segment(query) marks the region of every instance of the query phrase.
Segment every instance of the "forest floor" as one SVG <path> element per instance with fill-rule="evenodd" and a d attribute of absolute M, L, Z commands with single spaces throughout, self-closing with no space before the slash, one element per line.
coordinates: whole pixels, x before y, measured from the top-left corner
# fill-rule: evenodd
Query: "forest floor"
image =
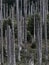
<path fill-rule="evenodd" d="M 24 51 L 24 48 L 22 49 L 21 54 L 21 61 L 18 61 L 18 47 L 16 43 L 16 62 L 17 60 L 16 65 L 29 65 L 30 58 L 35 64 L 36 65 L 37 65 L 37 52 L 36 43 L 34 41 L 32 45 L 32 43 L 27 43 L 27 51 Z M 46 55 L 45 51 L 46 47 L 45 40 L 43 40 L 42 47 L 42 65 L 45 65 L 46 61 L 46 60 L 45 57 L 46 59 Z M 49 57 L 49 39 L 48 41 L 48 59 Z M 49 58 L 48 61 L 49 62 Z M 7 65 L 6 63 L 5 65 Z M 48 63 L 48 64 L 49 64 L 49 63 Z"/>

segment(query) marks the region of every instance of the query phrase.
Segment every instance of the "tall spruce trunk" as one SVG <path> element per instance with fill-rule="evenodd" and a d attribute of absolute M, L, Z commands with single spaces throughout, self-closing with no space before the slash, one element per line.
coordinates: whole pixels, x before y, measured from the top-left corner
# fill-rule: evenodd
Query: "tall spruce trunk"
<path fill-rule="evenodd" d="M 42 65 L 42 28 L 43 16 L 42 11 L 43 13 L 43 0 L 40 0 L 40 28 L 39 32 L 40 38 L 40 54 L 39 65 Z"/>
<path fill-rule="evenodd" d="M 11 53 L 12 57 L 11 55 L 12 65 L 16 65 L 15 53 L 15 39 L 14 28 L 14 7 L 12 7 L 12 35 L 11 33 L 12 37 L 11 39 L 12 39 L 11 49 Z"/>
<path fill-rule="evenodd" d="M 6 18 L 8 18 L 8 2 L 6 5 Z"/>
<path fill-rule="evenodd" d="M 3 4 L 4 6 L 4 20 L 5 18 L 5 4 Z"/>
<path fill-rule="evenodd" d="M 34 16 L 34 42 L 35 40 L 35 36 L 36 38 L 35 33 L 35 13 Z"/>
<path fill-rule="evenodd" d="M 25 47 L 24 51 L 25 51 L 27 57 L 27 0 L 24 0 L 24 41 Z M 26 65 L 27 65 L 27 58 L 25 56 Z"/>
<path fill-rule="evenodd" d="M 23 35 L 22 28 L 22 0 L 21 0 L 20 4 L 21 3 L 20 9 L 20 13 L 19 17 L 20 15 L 20 20 L 21 32 L 21 46 L 22 44 L 22 33 Z M 21 47 L 22 49 L 22 46 Z"/>
<path fill-rule="evenodd" d="M 7 27 L 7 65 L 11 65 L 11 30 L 9 24 Z"/>
<path fill-rule="evenodd" d="M 10 13 L 9 11 L 9 17 L 12 18 L 12 7 L 10 7 L 9 9 Z"/>
<path fill-rule="evenodd" d="M 31 15 L 30 10 L 30 1 L 29 4 L 29 17 Z"/>
<path fill-rule="evenodd" d="M 35 23 L 36 31 L 35 29 L 36 34 L 36 38 L 37 44 L 37 56 L 38 62 L 37 60 L 38 64 L 39 65 L 40 65 L 40 60 L 41 62 L 40 57 L 41 57 L 40 54 L 41 53 L 40 48 L 40 33 L 39 35 L 40 31 L 40 27 L 39 29 L 40 25 L 40 23 L 37 16 L 35 18 Z"/>
<path fill-rule="evenodd" d="M 17 19 L 17 23 L 18 35 L 18 60 L 21 61 L 21 57 L 20 54 L 22 41 L 22 38 L 21 33 L 22 35 L 21 26 L 21 21 L 18 19 L 20 19 L 19 16 L 20 18 L 19 13 L 19 0 L 16 0 L 16 4 L 17 8 L 16 6 L 17 12 L 16 10 L 17 14 L 16 12 Z"/>
<path fill-rule="evenodd" d="M 48 0 L 47 1 L 45 0 L 44 1 L 44 5 L 45 9 L 44 12 L 45 10 L 44 15 L 45 13 L 44 17 L 44 21 L 45 33 L 45 37 L 46 49 L 46 64 L 44 65 L 48 65 L 48 48 L 47 37 L 47 19 L 48 9 Z"/>
<path fill-rule="evenodd" d="M 6 57 L 7 55 L 7 30 L 5 30 L 5 41 L 6 53 Z"/>
<path fill-rule="evenodd" d="M 23 29 L 25 29 L 24 34 L 24 39 L 25 37 L 24 42 L 26 45 L 27 41 L 27 0 L 24 0 L 24 14 L 25 18 L 24 22 L 25 20 L 24 26 L 25 24 L 25 28 Z"/>
<path fill-rule="evenodd" d="M 22 43 L 24 43 L 24 17 L 22 17 Z"/>
<path fill-rule="evenodd" d="M 48 48 L 47 37 L 47 20 L 48 8 L 48 0 L 46 1 L 47 0 L 43 0 L 43 21 L 45 33 L 45 37 L 46 49 L 46 56 L 45 54 L 46 58 L 46 64 L 44 65 L 48 65 Z"/>
<path fill-rule="evenodd" d="M 3 27 L 2 16 L 2 0 L 0 0 L 0 50 L 1 60 L 1 64 L 3 65 L 4 63 L 3 52 Z"/>

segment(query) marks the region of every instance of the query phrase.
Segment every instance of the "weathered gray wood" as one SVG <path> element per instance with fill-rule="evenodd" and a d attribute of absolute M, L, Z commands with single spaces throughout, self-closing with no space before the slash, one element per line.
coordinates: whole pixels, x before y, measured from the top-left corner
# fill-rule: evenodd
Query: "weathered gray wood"
<path fill-rule="evenodd" d="M 10 26 L 7 26 L 7 65 L 11 65 L 11 31 Z"/>
<path fill-rule="evenodd" d="M 4 20 L 5 18 L 5 4 L 3 4 L 4 6 Z"/>
<path fill-rule="evenodd" d="M 20 19 L 19 16 L 19 0 L 16 0 L 17 12 L 16 10 L 17 14 L 16 12 L 17 18 L 17 22 L 18 34 L 18 49 L 19 47 L 18 56 L 18 60 L 21 61 L 21 60 L 20 57 L 21 59 L 20 54 L 22 41 L 21 37 L 22 39 L 21 33 L 22 35 L 21 31 L 22 33 L 21 28 L 21 21 L 18 19 Z"/>
<path fill-rule="evenodd" d="M 11 56 L 12 54 L 11 59 L 12 61 L 12 65 L 16 65 L 16 61 L 15 54 L 15 39 L 14 28 L 14 7 L 12 7 L 12 29 L 11 33 L 12 31 L 11 36 L 12 34 L 11 41 Z"/>
<path fill-rule="evenodd" d="M 8 3 L 6 3 L 6 19 L 8 16 Z"/>
<path fill-rule="evenodd" d="M 9 17 L 12 18 L 12 7 L 10 7 L 9 9 L 10 13 L 9 11 Z"/>
<path fill-rule="evenodd" d="M 38 62 L 37 60 L 38 64 L 39 65 L 40 64 L 39 60 L 40 62 L 39 58 L 40 60 L 40 40 L 39 36 L 40 38 L 39 33 L 39 22 L 36 15 L 36 17 L 35 17 L 36 19 L 35 18 L 35 23 L 36 31 L 35 29 L 36 33 L 36 37 L 37 45 L 36 43 L 37 47 L 37 54 Z"/>
<path fill-rule="evenodd" d="M 31 16 L 33 14 L 32 7 L 32 3 L 31 6 Z"/>
<path fill-rule="evenodd" d="M 39 29 L 40 27 L 39 32 L 39 39 L 40 37 L 39 41 L 40 40 L 39 44 L 40 42 L 39 48 L 40 46 L 39 51 L 39 65 L 42 65 L 42 25 L 43 19 L 42 21 L 43 17 L 43 13 L 42 15 L 43 9 L 43 5 L 42 7 L 43 3 L 43 0 L 40 0 L 40 24 Z"/>
<path fill-rule="evenodd" d="M 22 17 L 22 41 L 24 44 L 24 17 Z"/>
<path fill-rule="evenodd" d="M 29 4 L 29 17 L 31 15 L 30 10 L 30 1 Z"/>
<path fill-rule="evenodd" d="M 0 48 L 1 60 L 1 64 L 5 63 L 4 62 L 3 53 L 3 27 L 2 16 L 2 0 L 0 0 Z"/>
<path fill-rule="evenodd" d="M 43 15 L 44 19 L 44 27 L 45 33 L 45 37 L 46 49 L 46 64 L 44 65 L 48 65 L 48 47 L 47 36 L 47 20 L 48 8 L 48 0 L 46 1 L 47 0 L 43 0 L 44 6 L 43 4 L 44 8 L 44 17 Z"/>
<path fill-rule="evenodd" d="M 26 45 L 27 41 L 27 0 L 24 0 L 24 12 L 25 20 L 24 18 L 25 24 L 24 22 L 25 28 L 23 29 L 25 29 L 24 33 L 25 31 L 24 35 L 25 33 L 25 38 L 24 42 Z"/>
<path fill-rule="evenodd" d="M 35 31 L 35 13 L 36 15 L 35 5 L 33 4 L 32 3 L 34 10 L 33 9 L 34 15 L 34 42 L 36 38 Z"/>
<path fill-rule="evenodd" d="M 6 51 L 6 56 L 7 54 L 7 30 L 5 30 L 5 41 L 6 47 L 5 45 L 6 49 L 5 47 Z"/>

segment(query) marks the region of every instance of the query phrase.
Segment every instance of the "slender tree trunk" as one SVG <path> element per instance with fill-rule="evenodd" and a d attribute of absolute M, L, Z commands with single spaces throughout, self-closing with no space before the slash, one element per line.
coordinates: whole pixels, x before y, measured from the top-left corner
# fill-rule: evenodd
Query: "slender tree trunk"
<path fill-rule="evenodd" d="M 27 57 L 27 0 L 24 0 L 24 38 L 25 50 L 24 50 L 26 54 Z M 27 65 L 27 60 L 25 56 L 26 65 Z"/>
<path fill-rule="evenodd" d="M 8 2 L 6 5 L 6 19 L 8 16 Z"/>
<path fill-rule="evenodd" d="M 10 13 L 9 11 L 9 17 L 12 18 L 12 7 L 10 7 L 9 9 Z"/>
<path fill-rule="evenodd" d="M 40 54 L 41 56 L 40 52 L 41 54 L 40 47 L 40 34 L 39 36 L 40 30 L 39 32 L 40 28 L 39 29 L 40 24 L 37 16 L 35 17 L 36 19 L 35 20 L 36 24 L 35 22 L 36 31 L 36 35 L 37 47 L 37 55 L 38 61 L 38 65 L 40 65 L 40 60 L 41 62 L 40 58 L 41 58 Z"/>
<path fill-rule="evenodd" d="M 22 17 L 22 41 L 24 44 L 24 17 Z"/>
<path fill-rule="evenodd" d="M 48 48 L 47 37 L 47 19 L 48 9 L 48 0 L 47 1 L 45 0 L 44 0 L 44 4 L 45 10 L 43 11 L 45 11 L 44 15 L 45 13 L 44 18 L 45 16 L 44 21 L 45 33 L 45 37 L 46 49 L 46 64 L 44 65 L 48 65 Z"/>
<path fill-rule="evenodd" d="M 0 41 L 0 47 L 1 59 L 1 64 L 3 65 L 4 61 L 3 54 L 3 27 L 2 16 L 2 0 L 0 0 L 0 39 L 1 43 Z"/>
<path fill-rule="evenodd" d="M 35 12 L 34 14 L 34 42 L 35 40 Z"/>
<path fill-rule="evenodd" d="M 16 0 L 16 4 L 17 8 L 16 7 L 17 11 L 15 12 L 17 12 L 16 16 L 17 14 L 17 22 L 18 34 L 18 49 L 19 47 L 18 56 L 18 60 L 21 61 L 20 53 L 21 49 L 22 39 L 21 40 L 22 36 L 21 33 L 22 35 L 21 26 L 21 21 L 18 19 L 20 19 L 19 16 L 19 0 Z"/>
<path fill-rule="evenodd" d="M 39 32 L 40 38 L 40 54 L 39 65 L 42 65 L 42 28 L 43 16 L 42 11 L 43 13 L 43 0 L 40 0 L 40 27 L 38 28 L 40 28 Z"/>
<path fill-rule="evenodd" d="M 5 18 L 5 4 L 3 4 L 4 6 L 4 20 Z"/>
<path fill-rule="evenodd" d="M 32 3 L 31 6 L 31 15 L 33 15 L 32 8 Z"/>
<path fill-rule="evenodd" d="M 14 7 L 12 7 L 12 42 L 11 46 L 12 50 L 11 48 L 11 52 L 12 58 L 11 56 L 12 64 L 12 65 L 16 65 L 15 53 L 15 39 L 14 28 Z"/>
<path fill-rule="evenodd" d="M 24 26 L 25 24 L 25 32 L 24 30 L 25 34 L 24 32 L 25 36 L 25 40 L 24 41 L 26 45 L 27 41 L 27 0 L 24 0 L 24 11 L 25 21 Z"/>
<path fill-rule="evenodd" d="M 31 13 L 30 12 L 30 1 L 29 4 L 29 17 Z"/>
<path fill-rule="evenodd" d="M 7 26 L 7 64 L 10 65 L 11 65 L 11 31 L 10 26 Z"/>
<path fill-rule="evenodd" d="M 5 41 L 6 47 L 5 45 L 6 49 L 6 55 L 7 57 L 7 30 L 5 30 Z M 6 59 L 7 59 L 8 58 L 6 58 Z"/>

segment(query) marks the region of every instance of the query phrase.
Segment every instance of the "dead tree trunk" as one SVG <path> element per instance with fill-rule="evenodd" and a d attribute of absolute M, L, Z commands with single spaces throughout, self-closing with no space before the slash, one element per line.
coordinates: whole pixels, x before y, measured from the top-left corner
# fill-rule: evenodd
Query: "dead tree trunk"
<path fill-rule="evenodd" d="M 40 38 L 40 48 L 39 51 L 40 49 L 40 54 L 39 65 L 42 65 L 42 28 L 43 16 L 42 11 L 43 13 L 43 0 L 40 0 L 40 27 L 38 28 L 40 28 L 39 32 Z"/>
<path fill-rule="evenodd" d="M 5 4 L 3 4 L 4 10 L 4 20 L 5 18 Z"/>
<path fill-rule="evenodd" d="M 7 64 L 10 65 L 11 65 L 11 31 L 10 26 L 7 26 Z"/>
<path fill-rule="evenodd" d="M 4 63 L 3 52 L 3 27 L 2 16 L 2 0 L 0 0 L 0 42 L 1 40 L 0 44 L 0 48 L 1 60 L 1 64 L 3 65 Z"/>
<path fill-rule="evenodd" d="M 43 0 L 44 4 L 44 23 L 45 33 L 45 37 L 46 49 L 46 64 L 44 65 L 48 65 L 48 48 L 47 37 L 47 20 L 48 8 L 48 0 L 46 1 L 47 0 Z"/>
<path fill-rule="evenodd" d="M 8 2 L 6 5 L 6 19 L 8 16 Z"/>
<path fill-rule="evenodd" d="M 12 39 L 11 43 L 12 41 L 11 46 L 11 52 L 12 58 L 11 56 L 12 64 L 12 65 L 16 65 L 15 53 L 15 39 L 14 28 L 14 7 L 12 7 L 12 35 L 11 33 L 12 37 L 11 39 Z"/>
<path fill-rule="evenodd" d="M 27 41 L 27 0 L 24 0 L 24 14 L 25 18 L 24 22 L 25 20 L 24 25 L 25 25 L 24 30 L 25 28 L 24 35 L 24 42 L 26 45 Z"/>
<path fill-rule="evenodd" d="M 18 60 L 21 61 L 20 53 L 21 49 L 22 39 L 21 40 L 22 36 L 21 33 L 22 35 L 21 26 L 21 21 L 18 19 L 20 19 L 19 16 L 19 0 L 16 0 L 16 4 L 17 8 L 16 6 L 17 12 L 16 10 L 17 14 L 16 12 L 17 18 L 17 22 L 18 34 Z"/>

